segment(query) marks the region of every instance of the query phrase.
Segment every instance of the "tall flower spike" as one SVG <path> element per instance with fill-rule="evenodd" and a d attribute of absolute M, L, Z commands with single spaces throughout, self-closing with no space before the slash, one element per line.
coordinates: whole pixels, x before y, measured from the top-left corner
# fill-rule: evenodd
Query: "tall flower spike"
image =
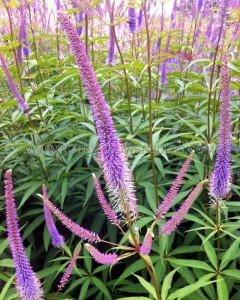
<path fill-rule="evenodd" d="M 231 182 L 231 169 L 230 165 L 231 149 L 231 116 L 230 91 L 229 82 L 227 53 L 225 52 L 223 55 L 223 64 L 221 70 L 222 91 L 221 94 L 220 120 L 219 133 L 219 143 L 217 151 L 216 161 L 213 173 L 210 180 L 210 193 L 214 198 L 219 199 L 224 199 L 226 195 L 230 192 Z"/>
<path fill-rule="evenodd" d="M 0 54 L 0 62 L 3 70 L 7 79 L 8 84 L 10 89 L 12 93 L 16 99 L 18 103 L 19 108 L 27 115 L 29 115 L 29 107 L 19 92 L 19 91 L 9 71 L 6 63 L 3 57 L 1 51 Z"/>
<path fill-rule="evenodd" d="M 117 226 L 119 226 L 119 221 L 115 213 L 110 206 L 105 198 L 98 180 L 96 176 L 93 173 L 93 179 L 94 183 L 98 198 L 104 212 L 111 223 Z"/>
<path fill-rule="evenodd" d="M 78 24 L 80 24 L 83 20 L 83 14 L 81 11 L 78 16 Z M 83 26 L 82 25 L 78 27 L 78 34 L 81 35 L 83 30 Z"/>
<path fill-rule="evenodd" d="M 171 187 L 161 204 L 158 206 L 157 213 L 157 218 L 156 220 L 158 221 L 168 212 L 172 205 L 176 197 L 180 187 L 183 181 L 183 178 L 186 173 L 189 166 L 192 160 L 193 154 L 192 152 L 184 163 L 181 169 Z"/>
<path fill-rule="evenodd" d="M 134 190 L 132 187 L 132 181 L 129 182 L 130 172 L 129 168 L 127 169 L 126 157 L 122 153 L 122 146 L 116 133 L 110 113 L 93 69 L 87 55 L 86 56 L 85 48 L 77 33 L 76 29 L 65 14 L 61 12 L 58 12 L 58 19 L 65 30 L 79 70 L 91 107 L 99 139 L 99 144 L 101 164 L 109 194 L 114 202 L 117 198 L 116 207 L 117 210 L 126 213 L 126 209 L 130 215 L 137 215 L 136 211 L 132 211 L 133 207 L 132 203 L 133 199 Z"/>
<path fill-rule="evenodd" d="M 44 214 L 47 227 L 49 233 L 52 241 L 53 246 L 57 247 L 61 247 L 63 245 L 64 241 L 63 236 L 59 234 L 59 233 L 54 223 L 51 213 L 51 211 L 48 206 L 44 203 Z M 42 188 L 43 195 L 46 199 L 50 199 L 48 197 L 47 189 L 45 185 L 44 184 Z"/>
<path fill-rule="evenodd" d="M 16 289 L 19 296 L 22 300 L 40 300 L 43 293 L 40 282 L 37 276 L 33 271 L 27 258 L 21 238 L 17 218 L 17 214 L 13 191 L 12 180 L 12 171 L 8 170 L 5 174 L 5 189 L 6 211 L 6 219 L 9 244 L 12 255 L 13 258 L 16 276 Z"/>
<path fill-rule="evenodd" d="M 73 233 L 82 239 L 87 241 L 94 242 L 100 242 L 100 237 L 95 233 L 89 231 L 80 226 L 62 213 L 61 211 L 57 209 L 55 205 L 50 202 L 49 199 L 48 199 L 41 195 L 39 195 L 42 199 L 44 202 L 55 215 L 62 223 L 64 225 Z"/>
<path fill-rule="evenodd" d="M 85 244 L 85 247 L 87 250 L 95 260 L 96 261 L 100 264 L 107 265 L 112 265 L 117 262 L 118 256 L 118 255 L 114 253 L 110 254 L 104 254 L 97 250 L 94 246 L 87 244 Z"/>
<path fill-rule="evenodd" d="M 203 186 L 203 182 L 200 182 L 192 191 L 182 205 L 173 216 L 171 219 L 164 224 L 160 231 L 160 234 L 168 235 L 175 231 L 177 227 L 182 221 L 188 212 L 197 196 Z"/>
<path fill-rule="evenodd" d="M 148 230 L 144 238 L 144 240 L 140 248 L 140 253 L 144 255 L 149 255 L 149 254 L 151 250 L 153 239 L 154 235 L 152 229 L 148 229 Z"/>
<path fill-rule="evenodd" d="M 60 281 L 60 283 L 58 287 L 58 289 L 59 291 L 63 289 L 67 282 L 71 274 L 80 252 L 82 247 L 80 246 L 76 251 L 73 256 L 63 276 Z"/>
<path fill-rule="evenodd" d="M 115 47 L 115 38 L 113 25 L 111 25 L 110 24 L 109 33 L 109 42 L 108 53 L 107 62 L 105 62 L 109 65 L 113 65 L 114 61 Z M 110 12 L 110 20 L 111 24 L 115 23 L 114 22 L 114 3 L 111 7 Z"/>

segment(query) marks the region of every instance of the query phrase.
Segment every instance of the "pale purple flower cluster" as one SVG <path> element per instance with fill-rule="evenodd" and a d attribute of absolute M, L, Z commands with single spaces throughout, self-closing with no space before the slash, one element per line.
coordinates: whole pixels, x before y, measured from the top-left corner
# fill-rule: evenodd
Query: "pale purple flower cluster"
<path fill-rule="evenodd" d="M 3 70 L 7 79 L 8 84 L 10 89 L 12 92 L 18 103 L 19 108 L 27 115 L 29 115 L 29 107 L 19 92 L 19 91 L 9 71 L 6 63 L 3 57 L 1 51 L 0 53 L 0 62 Z"/>
<path fill-rule="evenodd" d="M 9 241 L 9 245 L 13 258 L 16 276 L 16 289 L 19 296 L 22 300 L 39 300 L 43 293 L 40 282 L 37 276 L 33 271 L 27 258 L 21 238 L 17 218 L 17 214 L 14 196 L 13 192 L 12 179 L 12 171 L 10 170 L 5 173 L 5 189 L 6 211 L 6 218 L 8 237 Z"/>
<path fill-rule="evenodd" d="M 63 236 L 59 234 L 59 233 L 54 223 L 51 213 L 51 211 L 44 201 L 44 214 L 47 228 L 51 238 L 53 246 L 57 247 L 61 247 L 63 245 L 64 241 Z M 43 195 L 46 199 L 50 199 L 48 197 L 47 189 L 45 185 L 44 184 L 42 188 Z"/>
<path fill-rule="evenodd" d="M 231 116 L 230 91 L 229 82 L 227 53 L 224 53 L 223 58 L 223 64 L 221 70 L 221 79 L 222 83 L 221 100 L 220 116 L 219 137 L 219 143 L 217 151 L 216 163 L 214 169 L 211 179 L 210 186 L 210 193 L 213 197 L 217 199 L 221 198 L 222 199 L 230 192 L 231 180 L 231 169 L 230 165 L 231 149 Z"/>
<path fill-rule="evenodd" d="M 87 250 L 95 260 L 96 261 L 100 264 L 107 265 L 112 265 L 117 262 L 118 256 L 118 255 L 114 253 L 108 254 L 102 253 L 99 251 L 93 246 L 89 244 L 85 244 L 85 247 Z"/>
<path fill-rule="evenodd" d="M 76 251 L 73 256 L 65 272 L 60 281 L 60 283 L 58 287 L 59 291 L 63 289 L 67 282 L 70 276 L 75 265 L 80 252 L 82 247 L 80 246 Z"/>
<path fill-rule="evenodd" d="M 137 215 L 136 211 L 132 211 L 135 206 L 135 199 L 133 185 L 131 178 L 131 174 L 128 165 L 126 156 L 123 152 L 123 148 L 120 142 L 113 124 L 113 121 L 94 71 L 86 53 L 85 48 L 77 33 L 76 29 L 72 24 L 67 16 L 63 12 L 58 12 L 58 17 L 61 24 L 65 30 L 77 64 L 91 107 L 99 139 L 99 160 L 102 168 L 103 174 L 107 184 L 108 191 L 114 202 L 117 199 L 115 208 L 122 212 L 128 211 L 130 215 Z"/>
<path fill-rule="evenodd" d="M 216 22 L 215 30 L 214 30 L 211 42 L 214 43 L 219 40 L 221 43 L 221 39 L 227 23 L 227 19 L 228 17 L 230 0 L 220 0 L 218 5 L 219 9 L 218 16 Z"/>

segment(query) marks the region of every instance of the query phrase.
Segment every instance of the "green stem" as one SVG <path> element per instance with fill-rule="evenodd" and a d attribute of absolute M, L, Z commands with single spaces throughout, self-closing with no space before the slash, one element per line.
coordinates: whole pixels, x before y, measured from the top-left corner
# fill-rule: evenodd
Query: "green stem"
<path fill-rule="evenodd" d="M 156 207 L 157 207 L 159 202 L 158 200 L 158 196 L 157 177 L 156 168 L 154 160 L 154 153 L 153 136 L 152 121 L 153 123 L 152 106 L 152 68 L 151 63 L 152 65 L 151 58 L 151 53 L 150 46 L 151 44 L 149 31 L 147 14 L 146 3 L 147 2 L 144 2 L 143 7 L 146 28 L 147 40 L 147 48 L 148 68 L 147 66 L 148 74 L 148 88 L 149 100 L 148 98 L 149 104 L 149 141 L 150 153 L 152 168 L 153 179 L 155 195 L 155 199 Z"/>

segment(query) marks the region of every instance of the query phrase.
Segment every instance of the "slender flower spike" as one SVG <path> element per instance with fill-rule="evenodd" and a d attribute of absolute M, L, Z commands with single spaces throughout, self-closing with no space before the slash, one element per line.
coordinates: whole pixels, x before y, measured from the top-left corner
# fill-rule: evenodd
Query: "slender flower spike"
<path fill-rule="evenodd" d="M 16 99 L 18 103 L 19 108 L 27 115 L 29 115 L 29 107 L 21 95 L 9 71 L 6 63 L 3 57 L 1 51 L 0 53 L 0 62 L 3 70 L 7 79 L 8 84 L 10 89 L 12 93 Z"/>
<path fill-rule="evenodd" d="M 93 179 L 94 183 L 98 198 L 104 212 L 111 223 L 117 226 L 119 226 L 119 221 L 115 213 L 110 206 L 105 198 L 98 180 L 96 176 L 93 173 Z"/>
<path fill-rule="evenodd" d="M 135 202 L 133 185 L 131 180 L 130 171 L 127 165 L 126 155 L 122 153 L 122 146 L 115 130 L 111 116 L 102 92 L 94 71 L 86 54 L 84 45 L 78 35 L 76 29 L 65 14 L 61 12 L 58 12 L 58 19 L 65 30 L 77 64 L 91 107 L 99 139 L 99 158 L 106 182 L 108 191 L 116 205 L 116 210 L 123 212 L 129 211 L 127 212 L 132 216 L 136 216 L 137 213 L 133 204 Z"/>
<path fill-rule="evenodd" d="M 163 226 L 160 231 L 160 234 L 168 235 L 175 231 L 177 227 L 182 221 L 188 212 L 197 196 L 203 186 L 203 182 L 200 182 L 193 190 L 189 195 L 182 205 L 169 221 L 166 222 Z"/>
<path fill-rule="evenodd" d="M 12 171 L 8 170 L 5 174 L 5 188 L 6 210 L 6 219 L 9 244 L 12 255 L 13 258 L 16 276 L 16 289 L 19 296 L 22 300 L 37 300 L 41 299 L 43 292 L 40 281 L 37 276 L 33 271 L 27 258 L 21 238 L 17 218 L 17 214 L 13 191 L 12 180 Z"/>
<path fill-rule="evenodd" d="M 104 254 L 97 250 L 96 248 L 89 244 L 85 244 L 85 247 L 87 250 L 95 260 L 96 261 L 100 264 L 107 265 L 112 265 L 117 262 L 118 257 L 119 256 L 114 253 L 110 254 Z"/>
<path fill-rule="evenodd" d="M 128 19 L 129 25 L 129 29 L 131 33 L 134 33 L 136 30 L 137 25 L 136 22 L 137 17 L 136 14 L 136 10 L 133 4 L 131 3 L 128 4 L 132 7 L 129 7 L 128 9 L 128 13 L 129 21 Z"/>
<path fill-rule="evenodd" d="M 144 240 L 140 248 L 140 253 L 144 255 L 149 255 L 149 254 L 151 250 L 153 239 L 154 235 L 152 229 L 148 229 L 148 230 L 144 238 Z"/>
<path fill-rule="evenodd" d="M 109 32 L 109 44 L 108 51 L 107 64 L 109 65 L 113 65 L 114 61 L 115 49 L 115 41 L 114 30 L 113 26 L 114 25 L 110 25 Z M 110 18 L 111 24 L 115 23 L 114 22 L 114 3 L 111 7 L 110 12 Z"/>
<path fill-rule="evenodd" d="M 52 241 L 53 246 L 57 247 L 61 247 L 63 245 L 64 241 L 63 236 L 59 234 L 59 233 L 54 223 L 51 213 L 51 211 L 48 206 L 44 203 L 44 214 L 47 227 Z M 43 193 L 43 197 L 45 197 L 46 199 L 50 199 L 48 197 L 47 189 L 45 185 L 43 185 L 42 189 Z"/>
<path fill-rule="evenodd" d="M 157 221 L 158 221 L 168 212 L 172 205 L 176 197 L 180 187 L 183 181 L 184 175 L 185 175 L 190 164 L 192 160 L 193 154 L 192 152 L 184 163 L 178 175 L 172 185 L 170 189 L 162 202 L 158 207 L 157 212 Z"/>
<path fill-rule="evenodd" d="M 83 14 L 81 11 L 78 16 L 78 24 L 80 24 L 83 20 Z M 82 25 L 78 27 L 78 34 L 81 36 L 83 30 L 83 26 Z"/>
<path fill-rule="evenodd" d="M 71 260 L 62 278 L 61 277 L 60 283 L 58 287 L 59 291 L 63 289 L 67 282 L 71 274 L 80 252 L 82 247 L 80 246 L 76 251 Z"/>
<path fill-rule="evenodd" d="M 138 15 L 138 28 L 141 28 L 142 24 L 143 15 L 143 11 L 144 10 L 140 9 Z"/>
<path fill-rule="evenodd" d="M 216 199 L 224 199 L 226 195 L 230 192 L 231 182 L 231 169 L 230 165 L 231 149 L 231 115 L 230 111 L 231 107 L 230 100 L 230 93 L 229 80 L 227 58 L 227 54 L 226 51 L 223 55 L 223 64 L 221 70 L 222 89 L 221 96 L 220 120 L 219 133 L 219 143 L 217 151 L 216 161 L 213 173 L 211 177 L 210 184 L 210 194 Z"/>
<path fill-rule="evenodd" d="M 95 233 L 89 231 L 80 226 L 62 213 L 61 211 L 57 209 L 55 205 L 50 202 L 49 199 L 41 195 L 39 195 L 42 199 L 44 202 L 55 215 L 62 223 L 64 225 L 73 233 L 82 239 L 91 242 L 100 242 L 100 240 L 99 236 Z"/>

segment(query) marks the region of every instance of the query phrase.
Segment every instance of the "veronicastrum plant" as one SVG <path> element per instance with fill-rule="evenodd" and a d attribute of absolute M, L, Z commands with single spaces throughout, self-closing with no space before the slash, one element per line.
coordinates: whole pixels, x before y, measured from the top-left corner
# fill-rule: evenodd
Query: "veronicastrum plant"
<path fill-rule="evenodd" d="M 150 20 L 152 4 L 128 2 L 127 8 L 128 24 L 133 50 L 139 42 L 138 30 L 145 25 L 147 52 L 145 59 L 147 74 L 138 82 L 129 80 L 135 75 L 126 62 L 119 44 L 114 15 L 114 3 L 107 2 L 103 12 L 100 7 L 92 7 L 88 1 L 83 1 L 82 6 L 73 2 L 73 12 L 83 12 L 86 26 L 93 15 L 101 19 L 105 12 L 109 13 L 110 22 L 109 27 L 110 37 L 107 61 L 108 96 L 111 101 L 111 89 L 115 87 L 110 82 L 116 49 L 120 58 L 123 77 L 121 84 L 125 85 L 130 126 L 130 134 L 134 133 L 135 117 L 131 110 L 131 91 L 138 90 L 141 80 L 148 82 L 142 85 L 148 90 L 148 104 L 142 106 L 143 116 L 149 121 L 144 129 L 148 134 L 153 183 L 145 190 L 152 210 L 139 203 L 143 200 L 134 181 L 128 160 L 127 147 L 122 139 L 118 137 L 114 124 L 119 121 L 114 113 L 113 103 L 109 102 L 113 115 L 111 114 L 90 61 L 89 57 L 93 58 L 94 52 L 89 52 L 90 44 L 86 35 L 84 45 L 79 37 L 84 22 L 82 14 L 77 17 L 77 29 L 64 12 L 58 12 L 59 29 L 66 31 L 67 40 L 81 76 L 80 90 L 83 86 L 89 101 L 98 138 L 98 148 L 97 161 L 100 167 L 106 189 L 105 194 L 99 181 L 100 175 L 96 166 L 92 169 L 93 175 L 89 186 L 94 185 L 99 202 L 111 226 L 119 230 L 117 236 L 120 240 L 108 238 L 98 230 L 89 230 L 87 226 L 81 226 L 65 213 L 63 203 L 68 190 L 72 188 L 64 176 L 70 169 L 63 169 L 63 179 L 60 191 L 61 205 L 61 211 L 49 200 L 47 189 L 52 189 L 50 182 L 55 175 L 49 177 L 49 169 L 53 166 L 62 168 L 63 157 L 54 153 L 46 168 L 46 159 L 41 153 L 36 157 L 42 174 L 30 193 L 34 192 L 44 183 L 40 197 L 43 201 L 44 213 L 27 227 L 28 232 L 45 218 L 46 226 L 52 241 L 53 246 L 63 248 L 68 255 L 65 272 L 53 294 L 48 293 L 50 288 L 44 283 L 44 292 L 37 276 L 30 267 L 29 258 L 29 249 L 24 250 L 18 223 L 11 177 L 19 168 L 18 163 L 12 164 L 13 171 L 9 170 L 5 172 L 5 192 L 7 232 L 16 275 L 16 286 L 18 295 L 23 299 L 40 299 L 44 297 L 54 299 L 66 298 L 62 292 L 72 272 L 79 275 L 80 279 L 71 285 L 72 289 L 81 290 L 79 299 L 90 298 L 99 290 L 98 298 L 119 299 L 120 295 L 110 295 L 109 290 L 114 291 L 120 284 L 124 295 L 130 292 L 131 282 L 126 279 L 134 274 L 136 278 L 131 279 L 138 288 L 142 296 L 148 293 L 150 297 L 139 297 L 143 299 L 200 299 L 226 299 L 231 293 L 226 284 L 230 281 L 233 286 L 233 279 L 239 280 L 239 273 L 236 267 L 238 256 L 234 254 L 239 248 L 239 238 L 236 223 L 229 221 L 225 206 L 229 204 L 224 200 L 229 197 L 232 178 L 230 163 L 231 144 L 230 93 L 228 66 L 229 52 L 224 42 L 225 23 L 228 18 L 228 1 L 221 1 L 217 20 L 218 24 L 212 38 L 212 42 L 216 50 L 213 55 L 213 64 L 210 68 L 210 81 L 208 95 L 207 133 L 200 130 L 185 118 L 179 107 L 179 124 L 197 132 L 197 143 L 207 140 L 210 146 L 215 138 L 211 121 L 211 108 L 215 115 L 217 111 L 217 102 L 211 107 L 212 96 L 217 97 L 217 93 L 213 89 L 219 82 L 214 83 L 216 58 L 220 50 L 223 64 L 219 74 L 221 81 L 219 134 L 216 163 L 210 176 L 211 150 L 206 152 L 204 170 L 195 154 L 191 152 L 181 167 L 177 165 L 177 175 L 168 192 L 164 194 L 157 178 L 156 163 L 162 173 L 164 168 L 156 159 L 154 151 L 154 141 L 159 137 L 160 131 L 154 136 L 153 122 L 158 122 L 159 107 L 155 110 L 156 117 L 152 114 L 154 104 L 161 100 L 168 82 L 166 74 L 172 62 L 171 54 L 167 57 L 173 36 L 171 31 L 176 29 L 177 15 L 177 1 L 174 2 L 169 27 L 166 31 L 166 43 L 159 54 L 163 35 L 158 38 L 156 46 L 156 66 L 154 64 L 150 47 L 151 39 Z M 29 106 L 19 91 L 2 54 L 0 57 L 2 69 L 8 86 L 31 127 L 34 147 L 42 143 L 43 138 L 53 142 L 58 133 L 51 130 L 56 124 L 47 124 L 41 111 L 43 107 L 36 94 L 42 92 L 43 98 L 48 90 L 48 80 L 44 80 L 44 75 L 36 47 L 34 53 L 37 63 L 34 67 L 37 72 L 37 79 L 40 83 L 36 93 L 33 88 L 32 95 L 39 113 L 39 119 L 34 116 L 34 108 Z M 21 28 L 18 39 L 21 46 L 16 53 L 19 71 L 24 59 L 29 64 L 29 45 L 26 33 L 26 10 L 30 10 L 27 4 L 20 7 L 22 14 Z M 75 235 L 83 241 L 72 253 L 67 247 L 68 241 L 58 231 L 52 217 L 51 212 Z M 174 238 L 178 226 L 184 218 L 192 222 L 182 246 L 175 249 Z M 192 160 L 201 176 L 191 183 L 192 189 L 184 189 L 180 192 L 184 177 L 191 181 L 188 172 Z M 183 104 L 186 96 L 188 75 L 191 66 L 190 62 L 178 83 L 181 87 L 178 101 Z M 50 256 L 56 266 L 39 272 L 39 278 L 49 278 L 47 271 L 56 273 L 61 265 L 51 252 Z M 162 59 L 159 70 L 160 78 L 155 103 L 152 93 L 152 85 L 159 79 L 154 72 L 159 65 L 158 57 Z M 201 204 L 203 198 L 208 202 L 206 179 L 209 175 L 209 192 L 211 199 L 210 206 L 204 211 Z M 181 4 L 186 16 L 192 13 L 191 20 L 198 20 L 196 9 L 190 12 L 186 3 L 182 0 Z M 99 264 L 104 265 L 92 272 L 89 254 Z M 199 254 L 192 261 L 177 257 L 195 252 Z M 195 199 L 199 199 L 196 213 L 187 214 Z M 86 273 L 77 261 L 82 248 Z M 8 288 L 14 279 L 12 276 L 7 282 L 2 297 L 8 296 Z M 63 69 L 63 60 L 57 43 L 59 69 Z M 120 4 L 117 11 L 118 17 L 122 18 L 125 8 Z M 169 211 L 181 200 L 183 204 L 174 213 Z M 197 8 L 201 11 L 204 2 L 196 1 Z M 106 272 L 109 267 L 114 280 L 110 280 Z M 69 156 L 66 165 L 78 160 Z M 11 13 L 11 7 L 3 0 L 4 7 Z M 84 100 L 81 112 L 88 114 Z M 235 242 L 228 244 L 224 236 L 230 237 Z M 35 126 L 41 120 L 42 132 Z M 140 178 L 146 170 L 144 168 L 137 173 Z M 92 281 L 96 287 L 87 291 Z M 190 32 L 186 47 L 191 45 Z M 57 2 L 58 9 L 64 9 L 61 3 Z M 197 25 L 194 30 L 192 44 L 194 42 Z M 189 246 L 195 239 L 200 243 Z M 134 162 L 135 168 L 139 160 L 139 155 Z M 18 125 L 13 122 L 15 130 L 19 130 Z M 23 240 L 27 236 L 23 227 Z M 35 40 L 35 34 L 33 30 L 31 39 Z M 95 276 L 98 272 L 102 272 L 100 278 Z M 126 262 L 127 268 L 123 270 L 122 265 Z M 177 236 L 180 244 L 181 231 Z M 83 123 L 91 120 L 82 118 Z M 25 193 L 22 202 L 28 198 Z M 161 189 L 161 202 L 158 201 Z M 205 255 L 199 256 L 204 249 Z M 212 217 L 212 208 L 216 215 Z M 138 299 L 130 296 L 126 299 Z M 135 60 L 139 59 L 136 51 Z M 72 70 L 75 77 L 77 70 Z M 168 141 L 166 134 L 163 140 Z M 194 55 L 190 49 L 190 57 Z M 109 229 L 110 234 L 115 229 Z M 20 88 L 22 84 L 20 75 Z"/>

